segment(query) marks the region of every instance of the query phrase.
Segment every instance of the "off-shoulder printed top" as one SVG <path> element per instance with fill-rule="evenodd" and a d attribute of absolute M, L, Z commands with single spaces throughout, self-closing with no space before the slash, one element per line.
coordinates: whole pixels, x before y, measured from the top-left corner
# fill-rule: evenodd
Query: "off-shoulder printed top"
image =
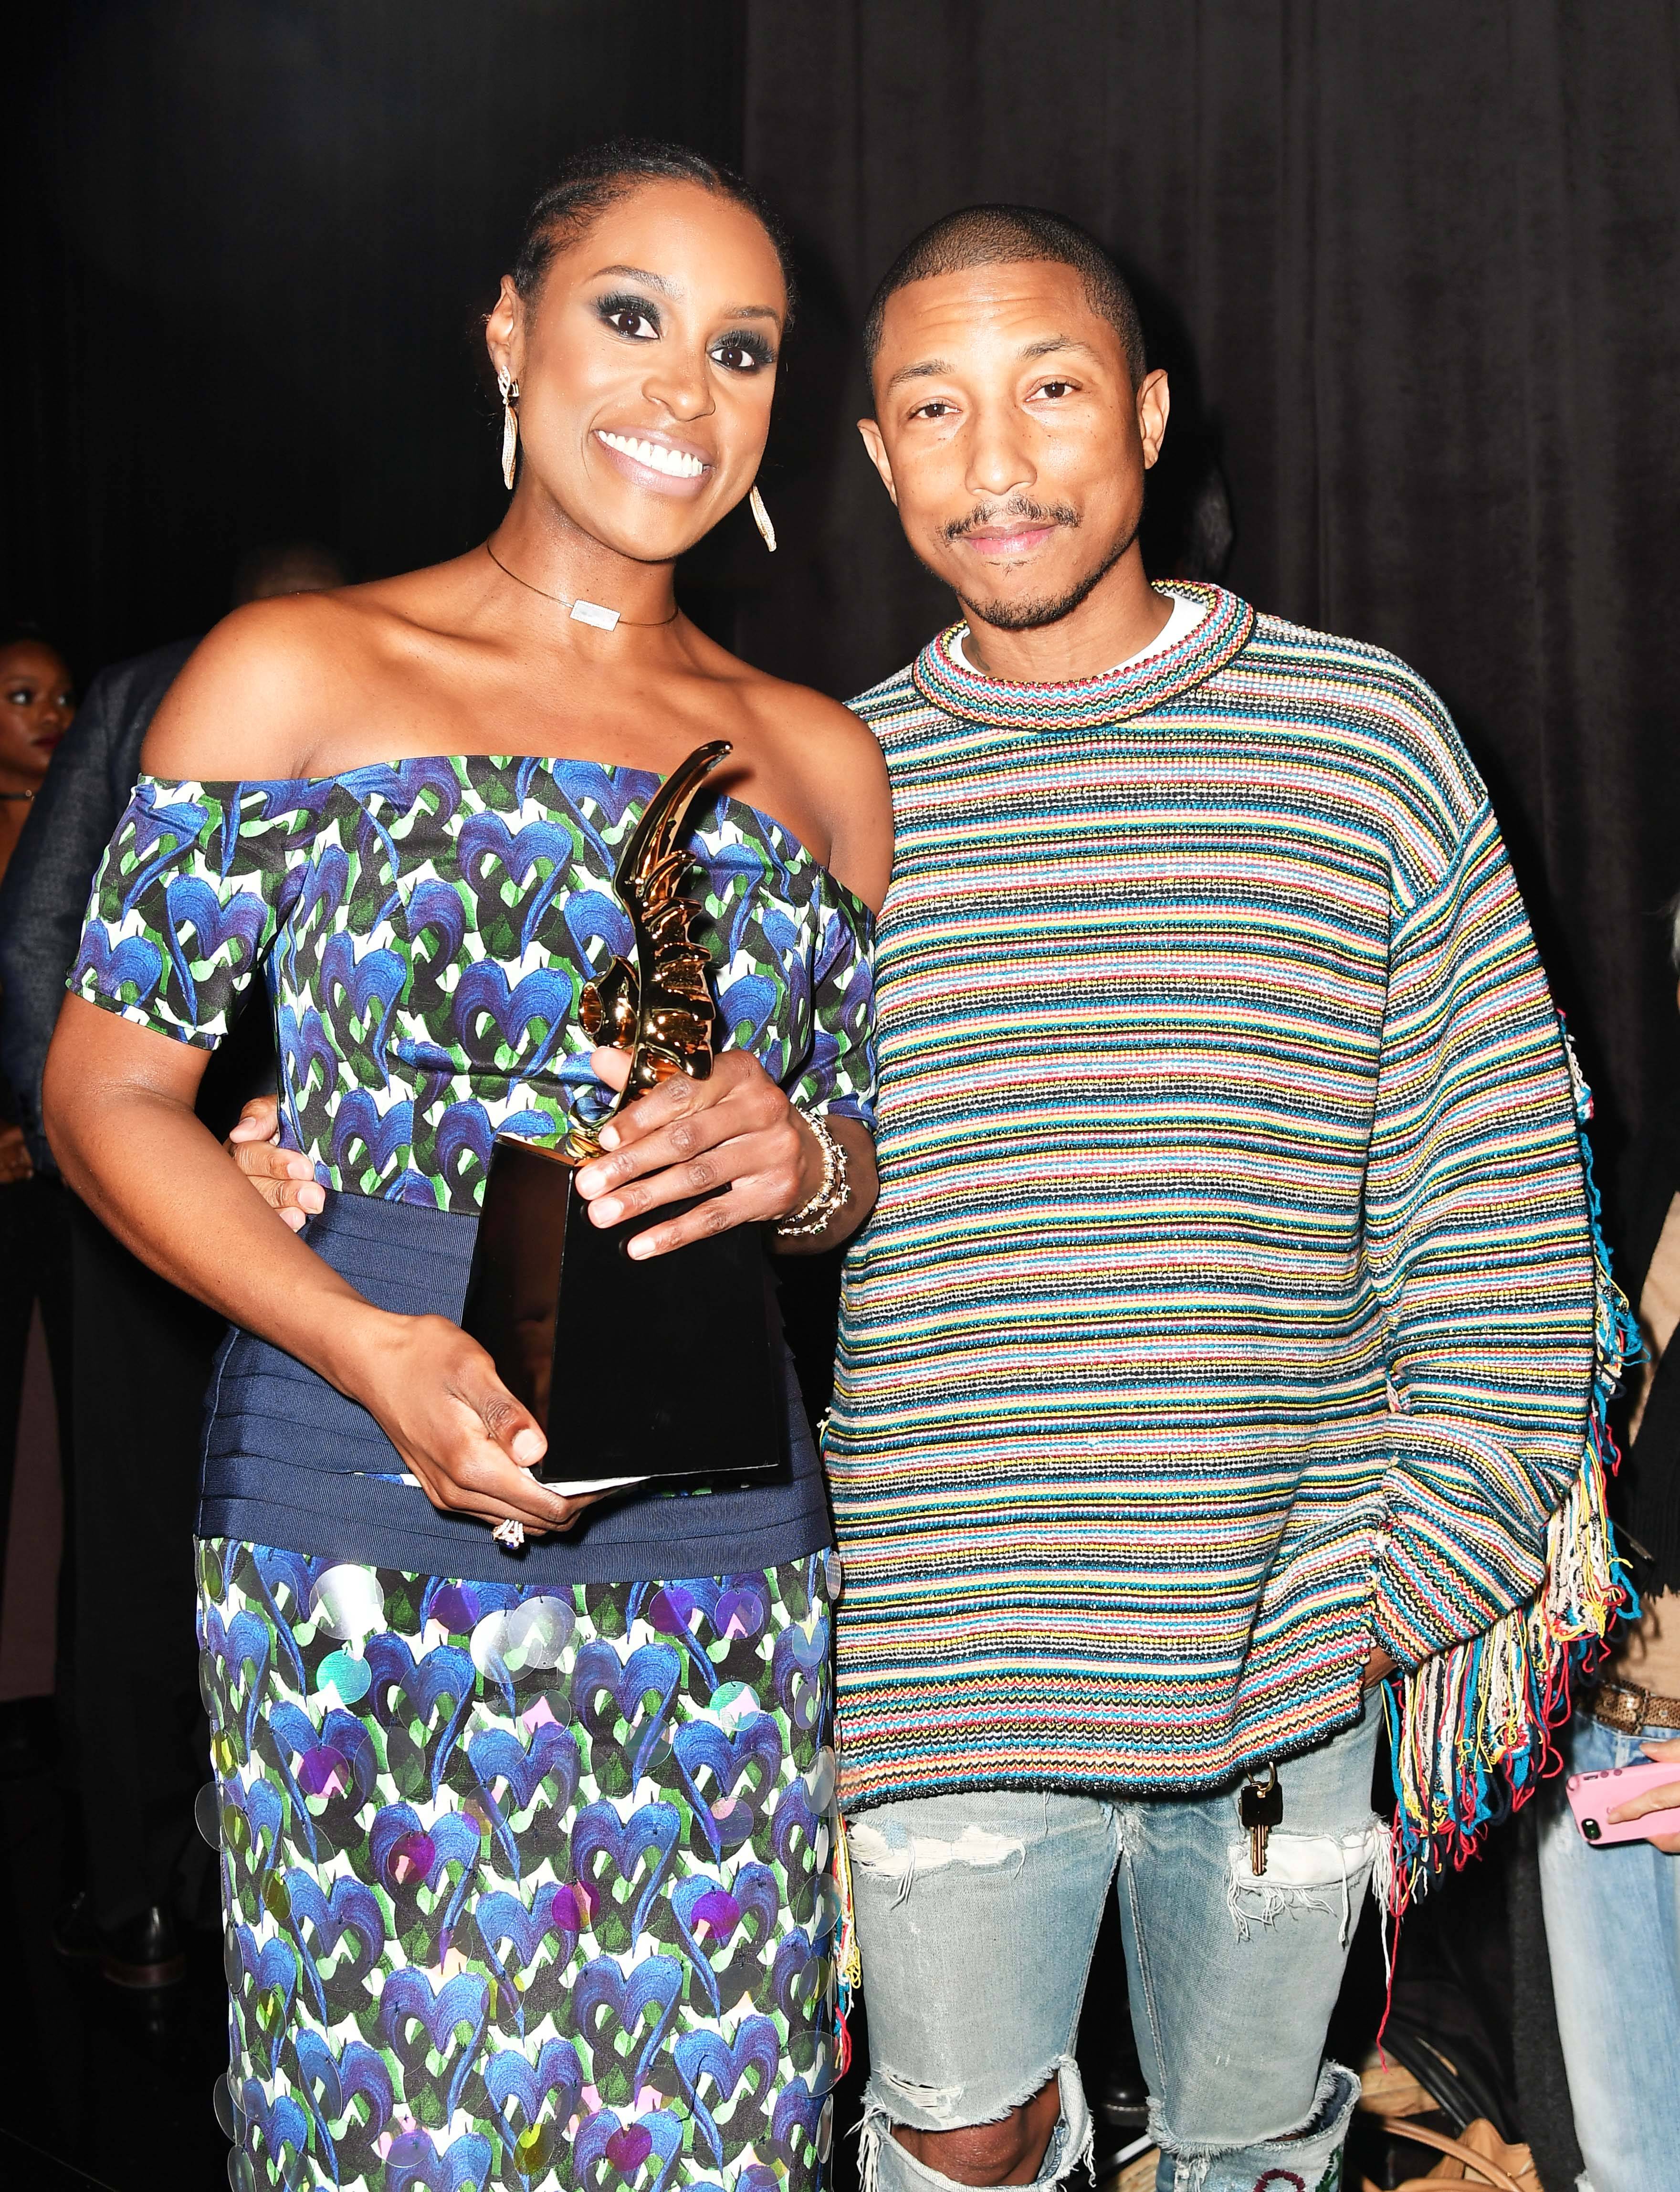
<path fill-rule="evenodd" d="M 278 1035 L 283 1142 L 308 1153 L 330 1188 L 460 1212 L 476 1210 L 494 1133 L 544 1139 L 605 1105 L 577 1012 L 581 985 L 630 946 L 629 922 L 611 888 L 618 853 L 659 779 L 648 771 L 572 761 L 441 756 L 374 765 L 321 779 L 231 783 L 140 781 L 97 874 L 71 990 L 128 1019 L 208 1047 L 225 1035 L 237 996 L 265 959 Z M 717 1002 L 727 1045 L 750 1049 L 802 1109 L 869 1119 L 873 1087 L 868 912 L 780 823 L 726 797 L 696 836 L 698 897 L 712 920 Z"/>
<path fill-rule="evenodd" d="M 646 770 L 564 759 L 447 756 L 390 762 L 320 778 L 236 782 L 140 781 L 98 871 L 70 990 L 96 1006 L 185 1042 L 212 1047 L 226 1034 L 241 990 L 265 967 L 277 1035 L 282 1142 L 309 1155 L 323 1184 L 338 1192 L 305 1236 L 375 1298 L 397 1239 L 373 1203 L 470 1219 L 477 1211 L 494 1134 L 555 1138 L 573 1118 L 598 1118 L 610 1098 L 591 1073 L 578 1007 L 582 985 L 631 948 L 629 922 L 611 888 L 616 859 L 659 779 Z M 784 826 L 752 807 L 722 796 L 700 812 L 689 891 L 709 915 L 722 1044 L 750 1050 L 802 1109 L 873 1122 L 871 915 Z M 325 1447 L 369 1433 L 398 1465 L 372 1419 L 278 1352 L 239 1334 L 221 1374 L 218 1406 L 225 1413 L 230 1369 L 282 1376 L 294 1412 L 299 1378 L 322 1387 L 309 1406 L 322 1422 L 321 1469 L 341 1470 Z M 420 1301 L 405 1278 L 400 1305 L 458 1313 L 473 1227 L 433 1226 L 401 1244 L 397 1263 L 436 1255 L 448 1269 Z M 213 1413 L 200 1528 L 246 1534 L 282 1527 L 275 1513 L 253 1514 L 246 1474 L 217 1491 Z M 573 1551 L 622 1529 L 629 1502 L 572 1540 Z M 479 1525 L 450 1526 L 457 1556 L 484 1538 Z M 387 1533 L 372 1556 L 413 1566 Z M 254 1436 L 248 1413 L 236 1442 L 248 1461 Z M 389 1476 L 364 1453 L 357 1475 Z M 298 1448 L 262 1458 L 271 1471 Z"/>

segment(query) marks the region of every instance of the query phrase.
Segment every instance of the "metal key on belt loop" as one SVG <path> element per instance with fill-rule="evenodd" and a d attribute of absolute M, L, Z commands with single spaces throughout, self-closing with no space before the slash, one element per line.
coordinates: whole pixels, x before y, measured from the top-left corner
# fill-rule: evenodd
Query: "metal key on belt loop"
<path fill-rule="evenodd" d="M 1250 1835 L 1250 1872 L 1258 1878 L 1266 1872 L 1267 1840 L 1270 1830 L 1282 1823 L 1283 1797 L 1275 1765 L 1267 1763 L 1265 1780 L 1251 1774 L 1241 1790 L 1239 1800 L 1239 1819 Z"/>

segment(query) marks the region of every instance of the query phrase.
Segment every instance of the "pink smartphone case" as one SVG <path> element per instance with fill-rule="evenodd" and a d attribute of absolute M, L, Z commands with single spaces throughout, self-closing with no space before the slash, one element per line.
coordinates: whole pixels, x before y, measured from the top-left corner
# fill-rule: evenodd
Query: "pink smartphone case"
<path fill-rule="evenodd" d="M 1583 1837 L 1595 1847 L 1680 1833 L 1680 1807 L 1670 1808 L 1629 1821 L 1610 1824 L 1604 1814 L 1655 1787 L 1680 1781 L 1680 1761 L 1649 1761 L 1569 1777 L 1565 1787 L 1568 1799 Z"/>

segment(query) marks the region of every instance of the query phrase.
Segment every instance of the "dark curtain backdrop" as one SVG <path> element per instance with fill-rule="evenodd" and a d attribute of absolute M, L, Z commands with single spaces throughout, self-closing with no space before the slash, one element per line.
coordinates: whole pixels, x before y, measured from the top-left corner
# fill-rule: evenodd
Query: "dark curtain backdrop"
<path fill-rule="evenodd" d="M 1680 1034 L 1655 908 L 1680 886 L 1677 705 L 1680 703 L 1680 149 L 1677 9 L 1653 0 L 752 0 L 747 20 L 745 141 L 749 170 L 789 212 L 806 254 L 808 299 L 765 488 L 783 542 L 774 577 L 743 602 L 737 640 L 748 656 L 844 694 L 897 668 L 950 611 L 949 597 L 913 564 L 851 428 L 865 402 L 852 337 L 875 279 L 916 229 L 954 204 L 994 197 L 1052 205 L 1090 225 L 1132 271 L 1176 394 L 1171 443 L 1216 447 L 1230 483 L 1238 538 L 1228 582 L 1261 607 L 1396 649 L 1442 690 L 1493 787 L 1554 976 L 1601 1093 L 1600 1145 L 1614 1161 L 1671 1099 Z"/>
<path fill-rule="evenodd" d="M 0 348 L 0 420 L 5 439 L 3 617 L 31 616 L 67 647 L 83 677 L 104 662 L 204 628 L 225 610 L 233 568 L 249 548 L 303 536 L 335 547 L 362 579 L 454 554 L 489 531 L 505 500 L 498 474 L 499 415 L 478 325 L 512 256 L 524 211 L 560 156 L 621 129 L 682 138 L 715 157 L 739 157 L 742 9 L 720 0 L 56 0 L 20 11 L 7 37 L 8 127 L 0 237 L 12 319 Z"/>

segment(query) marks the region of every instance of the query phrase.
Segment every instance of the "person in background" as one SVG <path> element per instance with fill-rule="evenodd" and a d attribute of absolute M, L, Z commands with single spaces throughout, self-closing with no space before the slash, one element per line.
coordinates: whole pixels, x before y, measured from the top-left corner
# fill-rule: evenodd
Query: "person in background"
<path fill-rule="evenodd" d="M 70 1274 L 61 1187 L 50 1167 L 42 1168 L 20 1121 L 16 1091 L 0 1087 L 0 1587 L 3 1586 L 20 1400 L 31 1318 L 39 1304 L 60 1402 L 60 1450 L 66 1452 L 70 1339 Z M 0 876 L 8 871 L 54 755 L 77 712 L 72 680 L 63 654 L 40 635 L 16 628 L 0 641 Z"/>
<path fill-rule="evenodd" d="M 40 1121 L 40 1087 L 47 1052 L 75 953 L 90 878 L 138 776 L 140 752 L 153 714 L 199 642 L 193 636 L 174 642 L 100 671 L 89 686 L 73 737 L 55 756 L 49 747 L 35 779 L 41 795 L 21 810 L 30 826 L 9 825 L 0 805 L 0 845 L 19 845 L 20 856 L 0 893 L 0 1070 L 15 1095 L 29 1160 L 38 1173 L 54 1168 Z M 347 573 L 333 552 L 313 543 L 290 543 L 258 548 L 241 560 L 231 591 L 231 606 L 344 585 Z"/>
<path fill-rule="evenodd" d="M 348 583 L 348 574 L 339 554 L 319 543 L 303 541 L 260 546 L 246 554 L 236 567 L 231 594 L 232 607 L 297 594 L 330 591 Z"/>
<path fill-rule="evenodd" d="M 75 716 L 76 705 L 71 675 L 62 653 L 36 632 L 16 629 L 0 639 L 0 874 L 4 871 L 55 751 Z"/>
<path fill-rule="evenodd" d="M 202 1396 L 221 1321 L 134 1259 L 59 1181 L 41 1126 L 41 1079 L 94 869 L 139 774 L 140 751 L 152 716 L 198 642 L 185 638 L 100 672 L 45 776 L 0 893 L 0 1066 L 15 1096 L 26 1159 L 54 1209 L 69 1274 L 65 1325 L 72 1333 L 66 1544 L 70 1548 L 71 1666 L 100 1669 L 98 1681 L 77 1684 L 68 1715 L 86 1782 L 103 1793 L 86 1811 L 88 1882 L 60 1914 L 54 1938 L 64 1955 L 98 1960 L 107 1979 L 129 1989 L 170 1984 L 185 1973 L 174 1908 L 176 1872 L 191 1842 L 193 1799 L 201 1778 L 191 1537 Z M 232 604 L 339 585 L 346 576 L 336 557 L 309 543 L 258 550 L 238 568 Z M 272 1080 L 271 1048 L 259 1014 L 219 1053 L 200 1099 L 202 1116 L 225 1125 L 254 1086 Z"/>
<path fill-rule="evenodd" d="M 1680 2138 L 1676 2136 L 1673 2098 L 1680 2070 L 1680 1834 L 1654 1832 L 1648 1838 L 1593 1849 L 1580 1835 L 1560 1775 L 1548 1786 L 1540 1830 L 1540 1876 L 1555 2002 L 1577 2138 L 1586 2166 L 1581 2192 L 1680 2192 Z M 1569 1774 L 1671 1761 L 1672 1780 L 1607 1813 L 1615 1822 L 1680 1807 L 1680 1154 L 1667 1127 L 1643 1170 L 1649 1191 L 1638 1198 L 1627 1243 L 1644 1339 L 1654 1366 L 1630 1418 L 1630 1449 L 1615 1489 L 1616 1521 L 1641 1601 L 1601 1683 L 1582 1695 L 1564 1747 Z M 1671 961 L 1680 973 L 1680 899 L 1670 905 Z"/>

